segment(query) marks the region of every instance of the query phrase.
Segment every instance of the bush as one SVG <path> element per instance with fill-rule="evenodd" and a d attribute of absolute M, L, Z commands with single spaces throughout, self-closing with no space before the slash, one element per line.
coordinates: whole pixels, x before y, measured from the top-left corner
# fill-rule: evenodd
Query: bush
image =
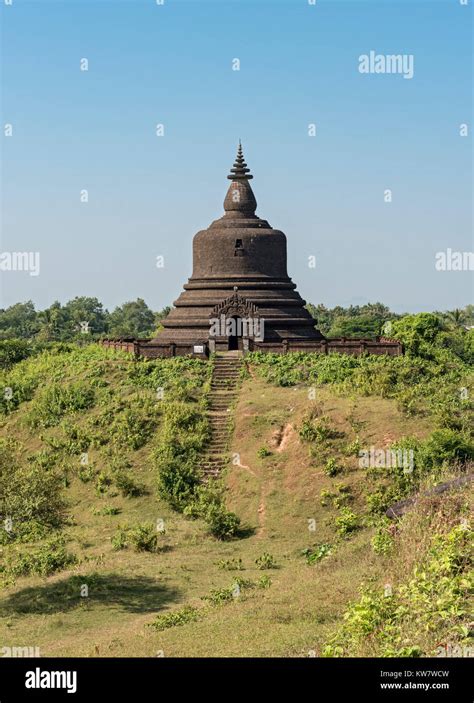
<path fill-rule="evenodd" d="M 258 569 L 263 570 L 270 569 L 274 569 L 278 567 L 274 558 L 271 554 L 265 552 L 254 561 Z"/>
<path fill-rule="evenodd" d="M 152 523 L 144 523 L 129 527 L 120 527 L 113 536 L 111 540 L 114 551 L 125 549 L 131 546 L 138 552 L 159 552 L 161 549 L 156 528 Z"/>
<path fill-rule="evenodd" d="M 46 387 L 38 394 L 33 402 L 32 407 L 27 417 L 28 422 L 31 427 L 36 428 L 41 427 L 45 428 L 57 425 L 61 419 L 65 414 L 87 409 L 94 405 L 95 395 L 93 389 L 88 385 L 82 382 L 76 382 L 63 385 L 55 383 Z"/>
<path fill-rule="evenodd" d="M 107 505 L 99 509 L 94 509 L 94 514 L 98 515 L 107 516 L 112 516 L 120 514 L 120 510 L 117 506 Z"/>
<path fill-rule="evenodd" d="M 386 556 L 390 554 L 393 548 L 394 544 L 394 539 L 392 535 L 385 525 L 381 527 L 379 527 L 376 534 L 372 540 L 372 548 L 376 554 Z"/>
<path fill-rule="evenodd" d="M 308 548 L 302 551 L 302 555 L 306 558 L 307 565 L 312 565 L 319 562 L 324 558 L 330 555 L 332 551 L 331 545 L 327 543 L 322 543 L 314 547 Z"/>
<path fill-rule="evenodd" d="M 31 343 L 25 340 L 19 339 L 9 339 L 0 341 L 0 369 L 7 369 L 22 360 L 28 358 L 33 352 L 33 347 Z"/>
<path fill-rule="evenodd" d="M 236 590 L 235 584 L 228 588 L 213 589 L 208 596 L 205 596 L 201 599 L 209 601 L 212 605 L 217 606 L 227 603 L 233 600 L 235 596 Z"/>
<path fill-rule="evenodd" d="M 163 425 L 158 446 L 154 451 L 153 457 L 158 473 L 158 492 L 173 508 L 181 512 L 197 498 L 197 491 L 200 484 L 200 476 L 197 470 L 198 457 L 209 437 L 209 427 L 203 408 L 188 407 L 183 403 L 176 402 L 163 404 Z"/>
<path fill-rule="evenodd" d="M 81 465 L 78 471 L 78 476 L 81 482 L 85 483 L 89 482 L 95 478 L 97 474 L 97 469 L 91 464 L 84 464 L 86 465 Z"/>
<path fill-rule="evenodd" d="M 149 399 L 139 399 L 135 400 L 114 418 L 108 429 L 109 435 L 113 443 L 120 447 L 131 449 L 135 451 L 139 449 L 148 442 L 157 426 L 158 422 L 159 409 L 156 402 Z"/>
<path fill-rule="evenodd" d="M 348 508 L 344 507 L 341 510 L 340 516 L 336 518 L 335 522 L 337 529 L 338 534 L 343 537 L 348 535 L 361 527 L 360 518 Z"/>
<path fill-rule="evenodd" d="M 263 459 L 271 455 L 271 452 L 267 447 L 263 446 L 258 449 L 257 454 L 258 457 Z"/>
<path fill-rule="evenodd" d="M 131 498 L 140 496 L 145 493 L 145 488 L 137 483 L 124 471 L 116 471 L 113 475 L 113 479 L 117 487 L 120 491 L 123 497 Z"/>
<path fill-rule="evenodd" d="M 119 528 L 116 532 L 111 539 L 112 547 L 114 551 L 119 551 L 127 548 L 128 544 L 127 537 L 127 533 L 125 529 Z"/>
<path fill-rule="evenodd" d="M 110 476 L 101 471 L 98 474 L 96 478 L 96 484 L 95 489 L 98 496 L 104 495 L 112 484 L 112 480 Z"/>
<path fill-rule="evenodd" d="M 411 354 L 418 354 L 428 347 L 427 346 L 435 341 L 442 328 L 441 322 L 435 314 L 429 313 L 420 313 L 413 315 L 407 315 L 400 319 L 392 322 L 392 336 L 402 342 L 406 351 Z"/>
<path fill-rule="evenodd" d="M 222 540 L 226 540 L 236 536 L 240 527 L 240 519 L 232 512 L 228 511 L 220 504 L 211 502 L 204 511 L 203 517 L 207 524 L 210 532 L 215 537 Z"/>
<path fill-rule="evenodd" d="M 238 558 L 239 559 L 234 559 L 220 560 L 218 563 L 218 568 L 224 570 L 232 571 L 239 570 L 244 570 L 242 559 Z"/>
<path fill-rule="evenodd" d="M 162 631 L 171 627 L 180 626 L 198 620 L 201 614 L 199 610 L 192 606 L 184 606 L 184 607 L 173 612 L 158 615 L 154 621 L 148 625 L 150 627 L 158 631 Z"/>
<path fill-rule="evenodd" d="M 257 587 L 260 588 L 266 589 L 270 587 L 272 583 L 272 582 L 271 578 L 267 575 L 263 575 L 258 579 L 257 583 Z"/>
<path fill-rule="evenodd" d="M 327 417 L 322 417 L 317 423 L 310 417 L 303 418 L 303 421 L 299 433 L 301 439 L 306 442 L 317 442 L 321 443 L 338 436 L 338 434 L 334 429 L 329 426 L 329 421 Z"/>
<path fill-rule="evenodd" d="M 20 576 L 37 575 L 45 577 L 68 567 L 76 562 L 76 558 L 66 550 L 64 538 L 56 536 L 45 543 L 37 547 L 29 546 L 27 551 L 16 552 L 7 556 L 7 561 L 6 572 L 15 577 Z"/>
<path fill-rule="evenodd" d="M 340 473 L 342 470 L 337 464 L 336 459 L 332 458 L 330 458 L 326 463 L 324 470 L 324 473 L 329 476 L 332 477 Z"/>
<path fill-rule="evenodd" d="M 13 450 L 11 443 L 0 440 L 0 503 L 2 515 L 12 520 L 12 537 L 18 537 L 27 536 L 33 532 L 43 534 L 49 530 L 60 527 L 64 521 L 65 506 L 62 495 L 64 483 L 63 478 L 56 470 L 45 465 L 45 457 L 38 456 L 27 466 L 21 466 Z"/>
<path fill-rule="evenodd" d="M 366 589 L 359 600 L 351 604 L 344 615 L 344 623 L 331 638 L 323 650 L 323 656 L 337 657 L 360 656 L 398 657 L 403 656 L 434 656 L 439 642 L 459 642 L 466 619 L 469 615 L 470 580 L 469 575 L 472 568 L 472 553 L 473 531 L 458 524 L 446 533 L 435 535 L 430 548 L 420 564 L 416 566 L 410 576 L 392 589 L 392 595 L 385 595 L 383 589 Z"/>
<path fill-rule="evenodd" d="M 155 526 L 151 523 L 146 523 L 144 524 L 138 525 L 131 529 L 128 534 L 128 538 L 130 543 L 137 552 L 155 552 L 159 551 L 158 542 L 158 535 Z"/>

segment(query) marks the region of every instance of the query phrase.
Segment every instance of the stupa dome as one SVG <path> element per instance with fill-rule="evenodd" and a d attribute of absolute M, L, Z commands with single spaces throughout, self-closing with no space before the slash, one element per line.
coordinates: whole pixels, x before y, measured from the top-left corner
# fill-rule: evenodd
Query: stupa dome
<path fill-rule="evenodd" d="M 236 159 L 228 177 L 231 182 L 224 200 L 224 215 L 204 230 L 198 232 L 193 239 L 193 268 L 192 275 L 168 316 L 163 322 L 164 329 L 154 341 L 162 343 L 186 343 L 195 344 L 208 342 L 210 334 L 210 320 L 218 313 L 236 314 L 241 316 L 250 311 L 264 320 L 265 341 L 280 341 L 287 339 L 317 340 L 324 338 L 315 328 L 315 321 L 304 306 L 305 302 L 296 291 L 296 286 L 287 275 L 287 241 L 284 233 L 271 227 L 269 223 L 256 215 L 257 202 L 249 182 L 253 177 L 244 159 L 240 142 Z"/>

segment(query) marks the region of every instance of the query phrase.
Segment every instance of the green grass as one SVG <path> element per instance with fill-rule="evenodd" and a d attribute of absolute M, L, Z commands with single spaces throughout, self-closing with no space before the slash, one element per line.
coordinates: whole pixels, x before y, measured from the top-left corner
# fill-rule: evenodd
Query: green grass
<path fill-rule="evenodd" d="M 394 526 L 380 515 L 387 500 L 459 473 L 469 459 L 470 438 L 466 430 L 466 407 L 454 403 L 450 427 L 446 427 L 448 389 L 467 384 L 463 365 L 436 370 L 428 364 L 415 407 L 406 408 L 399 399 L 416 378 L 405 361 L 359 362 L 349 357 L 254 359 L 239 392 L 231 451 L 239 455 L 238 463 L 230 463 L 216 497 L 213 489 L 187 514 L 160 489 L 159 466 L 166 465 L 173 480 L 173 461 L 197 456 L 207 435 L 205 414 L 210 365 L 198 360 L 175 359 L 136 363 L 130 356 L 95 347 L 71 348 L 25 358 L 3 373 L 20 391 L 14 406 L 4 407 L 1 433 L 10 439 L 3 449 L 14 457 L 18 472 L 10 494 L 11 510 L 37 520 L 34 529 L 2 535 L 0 542 L 0 639 L 5 645 L 39 645 L 42 656 L 196 656 L 308 656 L 310 651 L 333 656 L 387 654 L 384 637 L 374 646 L 371 627 L 375 621 L 388 636 L 392 625 L 397 628 L 395 650 L 407 656 L 418 650 L 431 656 L 442 637 L 454 644 L 466 640 L 464 572 L 448 572 L 460 554 L 449 545 L 461 517 L 468 515 L 469 492 L 463 489 L 448 497 L 427 499 Z M 358 448 L 372 446 L 389 447 L 407 439 L 418 443 L 419 463 L 411 483 L 396 473 L 373 471 L 359 467 Z M 418 634 L 416 617 L 393 620 L 393 609 L 379 597 L 389 579 L 397 604 L 421 614 L 424 587 L 435 588 L 446 575 L 445 588 L 435 592 L 444 601 Z M 53 424 L 43 390 L 54 386 L 85 389 L 93 401 L 80 408 L 75 401 L 55 405 Z M 223 540 L 213 535 L 210 526 L 225 530 L 232 512 L 240 519 L 239 529 Z M 54 496 L 56 509 L 51 513 L 46 500 L 35 503 L 28 491 L 33 485 L 35 495 Z M 361 608 L 374 613 L 373 620 L 358 630 L 355 623 Z M 35 430 L 28 421 L 32 416 L 46 418 Z M 19 487 L 30 502 L 13 501 Z M 308 387 L 317 387 L 315 401 L 308 398 Z M 42 494 L 40 476 L 49 477 Z M 157 398 L 156 387 L 164 388 L 164 397 Z"/>

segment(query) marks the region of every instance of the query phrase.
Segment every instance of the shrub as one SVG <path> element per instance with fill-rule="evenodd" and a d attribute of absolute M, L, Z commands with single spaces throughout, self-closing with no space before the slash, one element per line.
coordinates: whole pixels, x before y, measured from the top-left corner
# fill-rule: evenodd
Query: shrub
<path fill-rule="evenodd" d="M 118 551 L 132 546 L 136 552 L 158 552 L 161 548 L 159 544 L 158 534 L 155 527 L 152 523 L 145 523 L 132 526 L 120 527 L 113 536 L 111 541 L 114 551 Z"/>
<path fill-rule="evenodd" d="M 20 361 L 29 357 L 33 353 L 34 349 L 31 343 L 26 340 L 18 339 L 8 339 L 0 341 L 0 369 L 7 369 Z"/>
<path fill-rule="evenodd" d="M 127 537 L 127 533 L 125 529 L 119 528 L 116 532 L 111 539 L 113 551 L 119 551 L 127 548 L 128 544 Z"/>
<path fill-rule="evenodd" d="M 361 527 L 360 518 L 355 514 L 347 507 L 342 507 L 340 516 L 334 521 L 336 525 L 338 534 L 343 537 L 353 532 Z"/>
<path fill-rule="evenodd" d="M 234 558 L 232 559 L 220 560 L 218 563 L 218 568 L 224 570 L 232 571 L 239 570 L 244 570 L 242 559 L 240 558 Z"/>
<path fill-rule="evenodd" d="M 66 550 L 64 538 L 60 536 L 55 536 L 43 544 L 37 547 L 29 546 L 27 551 L 22 551 L 8 555 L 6 571 L 15 577 L 18 576 L 39 575 L 44 577 L 68 567 L 76 562 L 76 558 Z"/>
<path fill-rule="evenodd" d="M 263 459 L 271 455 L 272 453 L 267 447 L 263 446 L 258 449 L 257 454 L 258 457 Z"/>
<path fill-rule="evenodd" d="M 158 446 L 154 451 L 153 457 L 158 473 L 158 492 L 173 508 L 181 512 L 197 498 L 197 491 L 200 484 L 200 476 L 196 468 L 199 455 L 209 436 L 209 426 L 203 409 L 187 407 L 184 403 L 175 402 L 164 404 L 163 415 L 163 425 Z"/>
<path fill-rule="evenodd" d="M 348 456 L 359 456 L 360 448 L 361 447 L 359 437 L 355 437 L 357 438 L 354 440 L 345 447 L 345 454 Z"/>
<path fill-rule="evenodd" d="M 446 533 L 435 535 L 430 548 L 420 564 L 414 567 L 412 574 L 392 589 L 392 594 L 387 596 L 382 589 L 365 589 L 359 600 L 351 604 L 344 615 L 344 623 L 330 639 L 323 651 L 323 656 L 377 656 L 388 657 L 411 656 L 433 656 L 439 641 L 455 643 L 459 641 L 465 619 L 469 612 L 470 581 L 469 574 L 472 569 L 472 530 L 458 525 Z"/>
<path fill-rule="evenodd" d="M 211 502 L 204 511 L 203 517 L 207 524 L 210 532 L 215 537 L 222 540 L 226 540 L 236 536 L 240 527 L 240 519 L 232 512 L 228 511 L 220 504 Z"/>
<path fill-rule="evenodd" d="M 137 552 L 156 552 L 159 550 L 158 545 L 158 534 L 155 527 L 152 523 L 146 523 L 137 525 L 131 529 L 128 534 L 128 538 L 130 543 Z"/>
<path fill-rule="evenodd" d="M 95 488 L 97 495 L 101 495 L 106 494 L 112 482 L 112 480 L 110 476 L 101 471 L 97 476 L 96 480 L 96 484 Z"/>
<path fill-rule="evenodd" d="M 407 315 L 400 319 L 392 322 L 392 336 L 402 342 L 406 351 L 411 354 L 417 354 L 423 351 L 430 344 L 434 342 L 442 327 L 439 319 L 435 314 L 429 313 L 420 313 L 413 315 Z"/>
<path fill-rule="evenodd" d="M 270 569 L 274 569 L 278 567 L 274 558 L 271 554 L 265 552 L 254 561 L 258 569 L 263 570 Z"/>
<path fill-rule="evenodd" d="M 265 589 L 269 588 L 271 586 L 272 582 L 271 578 L 267 575 L 262 575 L 258 580 L 256 585 L 260 588 Z"/>
<path fill-rule="evenodd" d="M 158 631 L 162 631 L 169 628 L 186 624 L 198 620 L 201 615 L 200 610 L 192 606 L 185 606 L 178 610 L 160 615 L 157 616 L 153 622 L 148 625 L 150 627 Z"/>
<path fill-rule="evenodd" d="M 128 448 L 136 451 L 146 444 L 152 435 L 157 426 L 158 420 L 159 409 L 156 402 L 149 399 L 137 398 L 131 404 L 116 415 L 107 429 L 110 437 L 114 444 L 120 447 Z"/>
<path fill-rule="evenodd" d="M 161 497 L 165 499 L 174 509 L 183 512 L 187 505 L 191 504 L 196 497 L 197 490 L 200 483 L 200 478 L 195 465 L 197 461 L 197 457 L 194 453 L 181 461 L 179 456 L 173 456 L 176 450 L 170 447 L 168 451 L 164 450 L 161 455 L 157 463 L 159 471 L 158 480 L 158 491 Z"/>
<path fill-rule="evenodd" d="M 301 552 L 304 557 L 305 557 L 307 564 L 312 565 L 319 562 L 324 558 L 330 555 L 332 551 L 331 545 L 327 543 L 322 543 L 314 547 L 307 548 Z"/>
<path fill-rule="evenodd" d="M 324 470 L 324 473 L 329 476 L 332 477 L 336 475 L 342 471 L 341 467 L 338 466 L 335 458 L 331 458 L 327 460 Z"/>
<path fill-rule="evenodd" d="M 99 509 L 94 510 L 94 513 L 98 515 L 106 516 L 110 516 L 117 515 L 120 513 L 120 508 L 116 507 L 118 506 L 107 505 Z"/>
<path fill-rule="evenodd" d="M 78 471 L 78 476 L 82 483 L 87 483 L 94 479 L 97 473 L 97 469 L 91 464 L 84 464 L 86 465 L 81 465 Z"/>
<path fill-rule="evenodd" d="M 63 523 L 65 515 L 65 504 L 62 496 L 63 486 L 63 478 L 55 469 L 46 467 L 44 462 L 51 459 L 37 458 L 27 466 L 20 466 L 11 444 L 2 440 L 0 444 L 0 503 L 2 514 L 12 520 L 12 536 L 19 536 L 31 534 L 32 529 L 40 534 L 51 529 L 60 527 Z"/>
<path fill-rule="evenodd" d="M 336 488 L 336 492 L 323 489 L 320 493 L 321 504 L 324 508 L 330 504 L 338 508 L 340 508 L 353 500 L 353 498 L 350 487 L 338 482 L 335 487 Z"/>
<path fill-rule="evenodd" d="M 28 423 L 31 427 L 36 428 L 41 427 L 45 428 L 57 425 L 62 417 L 67 413 L 75 412 L 87 409 L 93 406 L 95 398 L 94 390 L 88 385 L 83 382 L 75 382 L 77 383 L 62 384 L 54 383 L 46 387 L 36 396 L 31 409 L 27 416 Z"/>
<path fill-rule="evenodd" d="M 133 497 L 137 497 L 145 493 L 145 488 L 141 485 L 137 484 L 125 471 L 114 471 L 113 478 L 115 484 L 120 491 L 123 497 L 131 498 Z"/>
<path fill-rule="evenodd" d="M 393 548 L 394 543 L 394 539 L 392 535 L 385 525 L 378 528 L 376 534 L 372 540 L 372 548 L 376 554 L 386 556 L 390 554 Z"/>
<path fill-rule="evenodd" d="M 340 435 L 337 431 L 330 427 L 328 418 L 324 416 L 319 419 L 316 423 L 311 417 L 307 416 L 303 421 L 299 433 L 300 438 L 305 442 L 317 442 L 321 443 Z"/>
<path fill-rule="evenodd" d="M 233 586 L 226 588 L 215 589 L 211 590 L 209 595 L 202 598 L 204 600 L 208 600 L 213 606 L 218 606 L 231 601 L 235 598 L 236 588 L 234 584 Z"/>

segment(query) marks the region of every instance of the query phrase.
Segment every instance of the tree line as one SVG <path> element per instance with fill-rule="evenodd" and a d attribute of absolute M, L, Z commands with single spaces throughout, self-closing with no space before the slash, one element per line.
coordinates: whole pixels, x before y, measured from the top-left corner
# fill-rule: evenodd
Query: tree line
<path fill-rule="evenodd" d="M 109 312 L 96 297 L 76 297 L 63 305 L 57 301 L 44 310 L 36 310 L 32 300 L 15 304 L 5 309 L 0 309 L 0 339 L 20 338 L 41 341 L 70 341 L 84 337 L 85 333 L 93 337 L 130 337 L 145 338 L 152 337 L 161 329 L 160 322 L 169 312 L 169 307 L 157 312 L 150 309 L 143 299 L 139 298 L 134 301 L 129 301 Z"/>
<path fill-rule="evenodd" d="M 36 310 L 33 301 L 21 302 L 0 310 L 0 340 L 13 339 L 26 339 L 40 341 L 71 341 L 83 338 L 85 332 L 94 338 L 107 337 L 122 337 L 151 338 L 161 330 L 161 320 L 170 312 L 170 306 L 154 312 L 141 297 L 134 301 L 128 301 L 109 312 L 97 298 L 82 296 L 69 301 L 63 305 L 57 301 L 44 310 Z M 316 320 L 318 329 L 327 337 L 359 337 L 374 338 L 379 335 L 390 336 L 390 327 L 387 323 L 404 318 L 404 314 L 396 314 L 380 302 L 357 306 L 328 308 L 323 305 L 308 304 L 307 308 Z M 468 329 L 474 326 L 474 305 L 469 305 L 462 309 L 432 313 L 445 329 Z"/>

